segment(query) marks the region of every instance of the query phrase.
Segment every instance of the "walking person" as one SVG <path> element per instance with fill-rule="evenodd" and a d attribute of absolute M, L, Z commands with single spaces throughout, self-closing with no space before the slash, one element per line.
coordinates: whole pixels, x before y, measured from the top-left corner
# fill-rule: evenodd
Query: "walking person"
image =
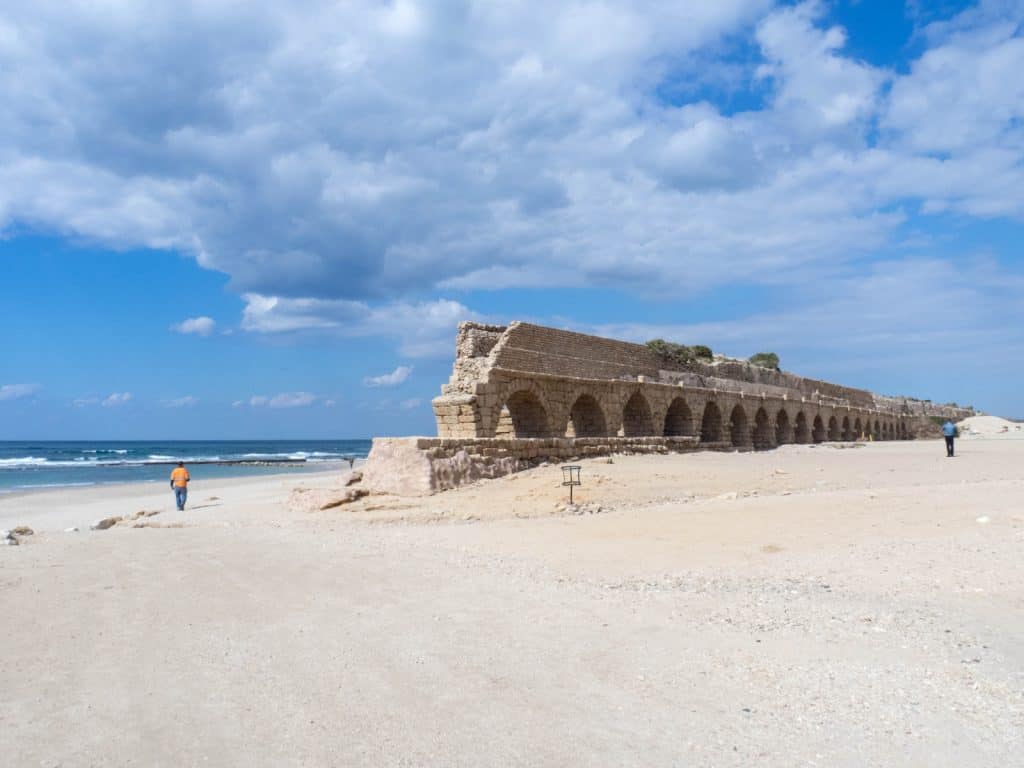
<path fill-rule="evenodd" d="M 954 457 L 954 440 L 957 435 L 957 427 L 948 419 L 942 428 L 945 441 L 947 453 L 947 457 Z"/>
<path fill-rule="evenodd" d="M 190 479 L 189 473 L 185 467 L 183 462 L 179 461 L 176 468 L 172 470 L 170 478 L 171 487 L 174 491 L 177 508 L 180 512 L 184 510 L 187 497 L 187 486 Z"/>

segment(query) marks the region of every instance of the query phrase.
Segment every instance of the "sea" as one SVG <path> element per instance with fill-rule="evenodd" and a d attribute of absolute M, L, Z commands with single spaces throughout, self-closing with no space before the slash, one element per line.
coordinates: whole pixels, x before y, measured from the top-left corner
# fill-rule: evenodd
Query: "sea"
<path fill-rule="evenodd" d="M 81 486 L 144 481 L 165 482 L 177 461 L 185 461 L 193 480 L 285 473 L 297 473 L 329 469 L 333 467 L 348 468 L 350 460 L 366 458 L 371 445 L 371 440 L 351 439 L 343 440 L 157 441 L 0 441 L 0 494 L 37 489 Z"/>

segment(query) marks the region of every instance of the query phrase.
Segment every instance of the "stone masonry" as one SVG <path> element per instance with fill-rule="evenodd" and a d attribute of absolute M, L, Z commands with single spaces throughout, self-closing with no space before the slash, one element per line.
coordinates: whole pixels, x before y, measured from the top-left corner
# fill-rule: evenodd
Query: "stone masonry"
<path fill-rule="evenodd" d="M 496 477 L 540 463 L 615 452 L 660 453 L 699 450 L 765 450 L 789 443 L 910 439 L 926 433 L 934 416 L 962 419 L 974 411 L 907 398 L 892 398 L 729 359 L 678 364 L 665 361 L 647 346 L 518 322 L 503 327 L 466 322 L 459 326 L 453 375 L 432 404 L 438 427 L 438 438 L 375 439 L 364 477 L 373 487 L 394 492 L 431 493 L 485 477 Z"/>

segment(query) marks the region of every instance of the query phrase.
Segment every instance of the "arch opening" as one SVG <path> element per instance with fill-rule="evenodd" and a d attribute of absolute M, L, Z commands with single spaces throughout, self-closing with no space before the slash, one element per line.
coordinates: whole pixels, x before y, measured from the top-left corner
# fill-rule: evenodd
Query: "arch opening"
<path fill-rule="evenodd" d="M 547 411 L 536 395 L 529 390 L 518 390 L 508 397 L 500 413 L 496 430 L 496 437 L 535 438 L 545 438 L 551 436 Z"/>
<path fill-rule="evenodd" d="M 795 441 L 800 444 L 805 444 L 810 442 L 810 431 L 807 422 L 806 415 L 802 411 L 797 414 L 795 425 Z"/>
<path fill-rule="evenodd" d="M 875 420 L 872 431 L 873 440 L 877 441 L 882 439 L 881 428 L 880 422 L 877 420 Z"/>
<path fill-rule="evenodd" d="M 842 440 L 847 441 L 852 441 L 854 438 L 852 433 L 850 420 L 848 416 L 843 418 L 842 425 Z"/>
<path fill-rule="evenodd" d="M 701 441 L 707 443 L 722 441 L 722 420 L 721 413 L 715 402 L 708 402 L 704 409 L 701 426 Z"/>
<path fill-rule="evenodd" d="M 759 408 L 755 415 L 753 438 L 753 445 L 755 450 L 767 450 L 774 447 L 773 438 L 773 433 L 768 415 L 764 408 Z"/>
<path fill-rule="evenodd" d="M 745 411 L 741 406 L 737 405 L 732 409 L 730 416 L 730 439 L 733 446 L 737 448 L 745 448 L 750 447 L 751 441 L 750 437 L 748 419 Z"/>
<path fill-rule="evenodd" d="M 576 400 L 571 409 L 565 433 L 566 437 L 601 437 L 607 435 L 606 419 L 598 401 L 592 395 L 582 394 Z"/>
<path fill-rule="evenodd" d="M 822 443 L 826 438 L 826 432 L 824 423 L 822 418 L 820 415 L 816 415 L 813 422 L 812 438 L 814 443 Z"/>
<path fill-rule="evenodd" d="M 654 436 L 653 421 L 649 405 L 645 397 L 639 392 L 635 392 L 626 403 L 623 409 L 622 433 L 626 437 Z"/>
<path fill-rule="evenodd" d="M 853 430 L 854 432 L 854 439 L 859 440 L 863 439 L 863 426 L 860 418 L 859 417 L 855 419 Z"/>
<path fill-rule="evenodd" d="M 829 418 L 828 427 L 828 431 L 827 436 L 829 441 L 840 441 L 841 436 L 838 419 L 834 416 Z"/>
<path fill-rule="evenodd" d="M 789 421 L 788 413 L 784 410 L 780 410 L 776 416 L 775 440 L 777 445 L 782 445 L 787 444 L 793 441 L 793 431 Z"/>
<path fill-rule="evenodd" d="M 666 414 L 664 422 L 664 437 L 692 436 L 694 431 L 692 413 L 684 398 L 678 396 L 672 402 Z"/>

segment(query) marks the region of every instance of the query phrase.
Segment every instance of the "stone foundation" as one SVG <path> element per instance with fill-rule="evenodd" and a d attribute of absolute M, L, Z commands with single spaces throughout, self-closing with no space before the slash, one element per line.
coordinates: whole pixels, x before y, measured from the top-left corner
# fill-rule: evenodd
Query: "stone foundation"
<path fill-rule="evenodd" d="M 695 437 L 586 438 L 551 438 L 543 439 L 507 438 L 452 439 L 417 437 L 376 438 L 363 469 L 363 484 L 373 491 L 405 496 L 420 496 L 448 490 L 480 480 L 499 477 L 546 463 L 564 463 L 582 458 L 617 454 L 660 454 L 690 452 L 698 449 L 699 439 Z M 732 450 L 730 443 L 716 445 L 702 444 L 701 449 Z"/>

